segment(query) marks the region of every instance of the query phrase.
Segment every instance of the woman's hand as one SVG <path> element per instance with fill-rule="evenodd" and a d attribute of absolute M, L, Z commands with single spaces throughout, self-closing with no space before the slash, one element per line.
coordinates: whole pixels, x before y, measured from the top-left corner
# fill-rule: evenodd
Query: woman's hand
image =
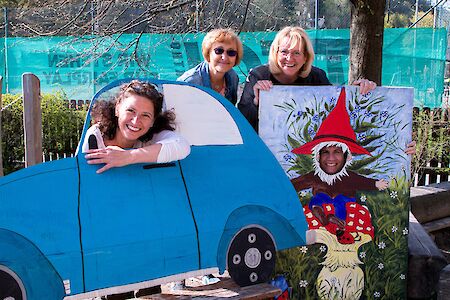
<path fill-rule="evenodd" d="M 416 152 L 416 141 L 411 141 L 413 142 L 408 143 L 404 152 L 409 155 L 414 155 Z"/>
<path fill-rule="evenodd" d="M 120 167 L 125 166 L 131 163 L 131 157 L 128 150 L 125 150 L 117 146 L 109 146 L 103 149 L 95 149 L 86 151 L 87 154 L 85 156 L 88 164 L 106 164 L 96 171 L 97 175 L 111 168 L 116 167 Z"/>
<path fill-rule="evenodd" d="M 355 81 L 354 81 L 352 85 L 356 85 L 360 86 L 360 92 L 362 95 L 366 94 L 376 88 L 377 84 L 374 82 L 367 79 L 359 79 Z"/>
<path fill-rule="evenodd" d="M 253 87 L 254 95 L 255 95 L 254 100 L 253 99 L 255 105 L 258 106 L 259 104 L 259 90 L 263 90 L 268 91 L 273 87 L 273 85 L 272 81 L 268 80 L 258 80 Z"/>

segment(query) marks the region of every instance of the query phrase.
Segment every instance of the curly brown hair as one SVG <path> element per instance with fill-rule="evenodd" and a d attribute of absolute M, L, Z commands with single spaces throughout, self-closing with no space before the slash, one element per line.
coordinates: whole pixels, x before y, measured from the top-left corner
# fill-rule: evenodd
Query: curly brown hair
<path fill-rule="evenodd" d="M 168 111 L 162 112 L 163 102 L 163 95 L 159 93 L 155 86 L 147 82 L 136 80 L 132 80 L 131 82 L 122 85 L 118 94 L 111 100 L 100 100 L 95 103 L 94 104 L 91 110 L 91 116 L 93 120 L 99 127 L 99 129 L 104 137 L 111 139 L 115 137 L 118 126 L 118 119 L 115 113 L 115 109 L 118 104 L 130 94 L 138 95 L 146 98 L 152 102 L 154 106 L 155 112 L 154 111 L 155 118 L 153 126 L 149 130 L 149 131 L 139 138 L 140 141 L 145 142 L 151 140 L 154 134 L 166 130 L 175 131 L 175 113 L 172 111 Z"/>

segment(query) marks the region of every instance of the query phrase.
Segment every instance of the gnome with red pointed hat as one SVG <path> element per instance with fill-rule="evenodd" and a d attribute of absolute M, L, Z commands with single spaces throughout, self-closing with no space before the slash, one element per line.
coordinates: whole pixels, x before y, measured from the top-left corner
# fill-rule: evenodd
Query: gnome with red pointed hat
<path fill-rule="evenodd" d="M 351 228 L 346 224 L 347 216 L 347 205 L 355 202 L 356 191 L 382 190 L 388 187 L 388 182 L 384 180 L 377 180 L 359 175 L 346 169 L 352 164 L 352 154 L 362 154 L 371 155 L 369 151 L 360 146 L 356 140 L 356 136 L 351 126 L 345 102 L 345 89 L 342 88 L 336 107 L 330 113 L 321 125 L 312 141 L 292 150 L 296 154 L 313 155 L 314 171 L 291 180 L 297 192 L 307 188 L 312 188 L 313 197 L 305 209 L 305 213 L 310 210 L 317 221 L 330 232 L 336 235 L 339 242 L 344 244 L 353 243 L 354 238 L 347 229 Z"/>

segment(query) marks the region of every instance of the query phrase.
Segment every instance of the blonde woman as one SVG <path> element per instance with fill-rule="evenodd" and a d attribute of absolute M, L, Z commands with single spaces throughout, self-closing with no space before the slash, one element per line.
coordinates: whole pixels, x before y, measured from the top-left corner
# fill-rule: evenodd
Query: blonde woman
<path fill-rule="evenodd" d="M 241 98 L 238 104 L 239 109 L 256 131 L 258 130 L 258 118 L 259 90 L 268 90 L 274 85 L 331 85 L 324 70 L 313 66 L 314 56 L 314 51 L 310 39 L 305 30 L 299 27 L 286 27 L 278 32 L 270 48 L 268 64 L 259 66 L 250 71 L 246 80 Z M 352 84 L 356 85 L 360 85 L 360 91 L 363 95 L 376 87 L 375 83 L 366 79 L 359 79 Z"/>

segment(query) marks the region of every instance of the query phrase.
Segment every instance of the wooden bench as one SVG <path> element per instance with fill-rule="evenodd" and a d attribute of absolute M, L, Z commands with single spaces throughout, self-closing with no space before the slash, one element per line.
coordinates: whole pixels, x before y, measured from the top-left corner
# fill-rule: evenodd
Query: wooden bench
<path fill-rule="evenodd" d="M 450 182 L 440 182 L 442 183 L 416 187 L 411 188 L 411 211 L 415 217 L 424 227 L 429 232 L 431 232 L 446 228 L 450 228 Z"/>
<path fill-rule="evenodd" d="M 435 243 L 414 216 L 410 213 L 409 218 L 410 222 L 408 240 L 409 255 L 408 268 L 408 299 L 427 299 L 431 297 L 435 297 L 438 291 L 438 285 L 440 277 L 440 273 L 443 268 L 447 266 L 447 262 L 441 251 L 437 247 Z"/>
<path fill-rule="evenodd" d="M 260 300 L 271 299 L 281 294 L 281 290 L 269 284 L 265 283 L 240 288 L 230 277 L 218 277 L 222 280 L 218 283 L 207 285 L 202 285 L 200 278 L 191 278 L 186 281 L 186 286 L 183 290 L 170 291 L 167 284 L 162 286 L 162 293 L 144 296 L 139 299 L 150 299 L 154 300 L 169 299 L 183 300 L 190 299 L 200 300 L 203 299 L 207 300 L 220 299 L 231 299 Z"/>

